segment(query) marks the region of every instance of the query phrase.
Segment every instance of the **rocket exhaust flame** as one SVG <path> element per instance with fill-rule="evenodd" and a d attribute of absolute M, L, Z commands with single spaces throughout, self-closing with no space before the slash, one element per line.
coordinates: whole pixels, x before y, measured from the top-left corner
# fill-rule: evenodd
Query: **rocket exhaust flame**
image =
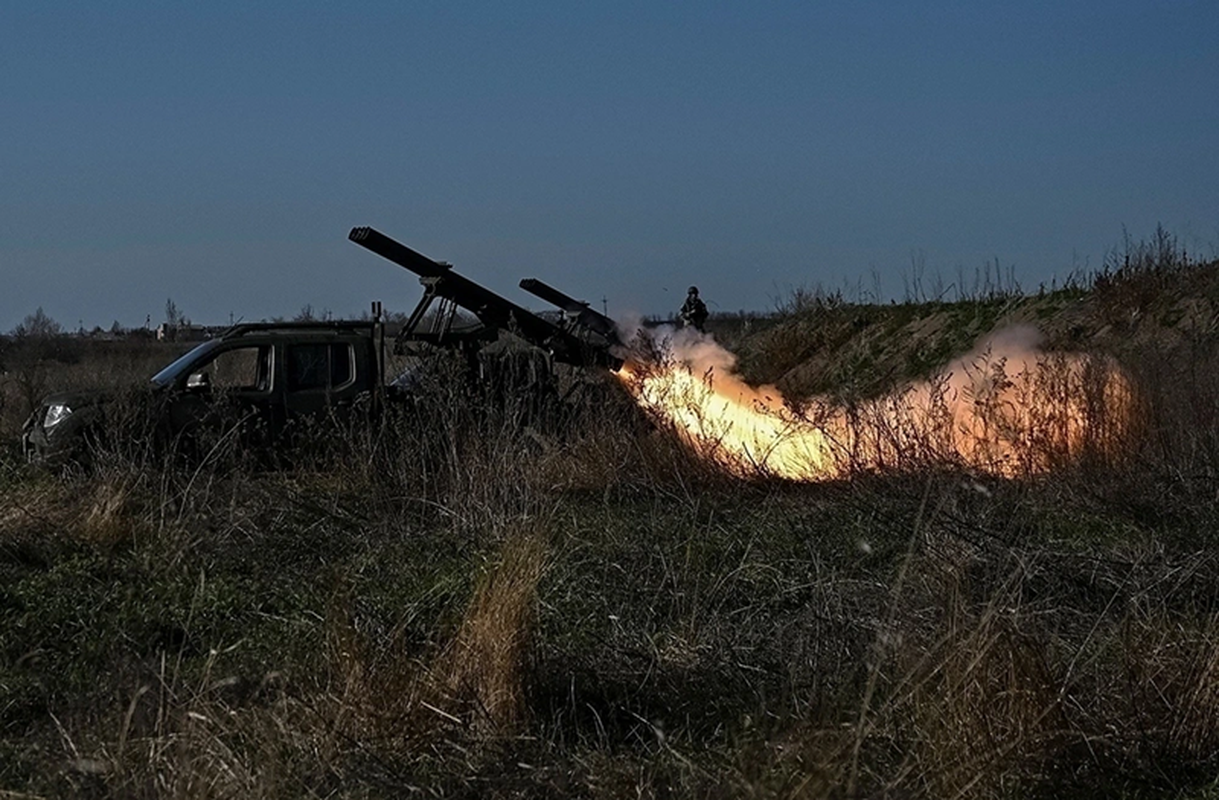
<path fill-rule="evenodd" d="M 1091 454 L 1107 458 L 1116 456 L 1130 424 L 1132 401 L 1129 382 L 1113 363 L 1083 355 L 1039 352 L 1034 345 L 1035 332 L 1018 327 L 997 334 L 929 380 L 903 386 L 882 397 L 846 404 L 819 397 L 798 405 L 787 402 L 774 386 L 750 387 L 733 374 L 734 356 L 706 337 L 682 330 L 665 341 L 660 358 L 629 365 L 618 374 L 644 409 L 670 425 L 701 454 L 742 475 L 768 475 L 801 481 L 827 480 L 861 472 L 908 468 L 933 463 L 954 463 L 991 474 L 1012 477 L 1046 472 Z"/>

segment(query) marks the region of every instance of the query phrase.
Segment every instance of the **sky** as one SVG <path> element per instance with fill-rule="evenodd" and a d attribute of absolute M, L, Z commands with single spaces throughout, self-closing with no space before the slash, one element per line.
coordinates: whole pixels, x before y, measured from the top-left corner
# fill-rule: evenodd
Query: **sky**
<path fill-rule="evenodd" d="M 415 2 L 109 3 L 0 0 L 0 333 L 40 307 L 66 327 L 158 324 L 169 300 L 198 324 L 296 315 L 303 307 L 355 317 L 374 300 L 408 311 L 421 293 L 414 276 L 346 240 L 351 226 L 370 225 L 525 306 L 546 307 L 516 287 L 522 277 L 537 277 L 616 316 L 672 313 L 695 283 L 713 311 L 767 311 L 796 289 L 842 289 L 849 299 L 901 299 L 917 274 L 954 296 L 958 279 L 997 265 L 1027 290 L 1100 265 L 1125 236 L 1148 238 L 1160 223 L 1193 252 L 1219 256 L 1219 3 L 1209 0 L 966 2 Z"/>

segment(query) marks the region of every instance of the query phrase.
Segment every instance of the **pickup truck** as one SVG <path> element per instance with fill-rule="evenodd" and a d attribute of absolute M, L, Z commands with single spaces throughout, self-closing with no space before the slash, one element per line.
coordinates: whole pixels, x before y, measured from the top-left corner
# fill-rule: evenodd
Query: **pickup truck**
<path fill-rule="evenodd" d="M 379 303 L 373 303 L 373 321 L 240 324 L 188 352 L 153 376 L 140 401 L 150 404 L 147 412 L 154 443 L 166 444 L 192 438 L 199 430 L 237 431 L 249 444 L 266 446 L 281 440 L 299 419 L 379 413 L 388 402 L 410 394 L 417 374 L 386 375 L 386 339 Z M 352 228 L 348 239 L 417 275 L 425 292 L 392 343 L 396 355 L 415 343 L 461 351 L 473 375 L 496 397 L 522 390 L 554 396 L 552 363 L 593 370 L 619 370 L 627 353 L 613 320 L 535 278 L 521 280 L 520 287 L 562 310 L 555 321 L 537 315 L 456 272 L 449 263 L 435 261 L 369 227 Z M 90 440 L 104 438 L 113 427 L 105 418 L 113 399 L 100 392 L 50 394 L 23 426 L 22 447 L 28 459 L 42 463 L 88 459 Z M 510 341 L 520 342 L 525 349 L 501 346 Z M 459 320 L 459 308 L 474 318 Z"/>
<path fill-rule="evenodd" d="M 244 435 L 252 443 L 266 444 L 279 439 L 292 421 L 328 415 L 348 417 L 358 408 L 362 414 L 375 412 L 394 388 L 385 384 L 381 324 L 377 322 L 329 322 L 240 324 L 216 338 L 201 343 L 152 376 L 145 390 L 136 395 L 148 416 L 149 434 L 160 444 L 172 442 L 208 426 L 230 429 L 239 423 Z M 107 435 L 106 412 L 115 398 L 105 392 L 60 392 L 46 397 L 23 426 L 22 447 L 28 460 L 48 464 L 88 460 L 90 443 Z"/>

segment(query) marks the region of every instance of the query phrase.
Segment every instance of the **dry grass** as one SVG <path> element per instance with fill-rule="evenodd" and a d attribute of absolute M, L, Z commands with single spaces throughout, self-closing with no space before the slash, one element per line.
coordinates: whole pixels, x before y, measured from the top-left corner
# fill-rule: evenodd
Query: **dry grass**
<path fill-rule="evenodd" d="M 456 716 L 469 720 L 475 728 L 499 735 L 517 732 L 528 720 L 526 684 L 530 669 L 538 599 L 538 585 L 544 571 L 547 548 L 544 530 L 540 531 L 532 524 L 518 523 L 508 535 L 501 549 L 499 563 L 486 573 L 477 587 L 455 636 L 438 658 L 431 671 L 438 704 Z"/>
<path fill-rule="evenodd" d="M 154 462 L 141 448 L 106 443 L 92 471 L 52 477 L 0 458 L 0 790 L 47 797 L 657 797 L 1213 797 L 1219 785 L 1219 562 L 1214 540 L 1219 449 L 1219 347 L 1200 333 L 1165 352 L 1156 347 L 1108 354 L 1140 389 L 1136 429 L 1121 427 L 1093 373 L 1046 370 L 1020 402 L 1030 408 L 1082 402 L 1098 435 L 1093 451 L 1067 449 L 1052 427 L 1022 440 L 1031 467 L 1015 479 L 985 476 L 950 463 L 927 431 L 887 471 L 847 470 L 843 479 L 814 485 L 732 477 L 593 387 L 586 403 L 553 420 L 528 407 L 491 403 L 439 381 L 420 405 L 376 430 L 357 430 L 276 470 L 223 448 L 202 463 Z M 910 437 L 860 415 L 875 438 Z"/>
<path fill-rule="evenodd" d="M 1038 774 L 1039 769 L 1061 743 L 1063 727 L 1062 690 L 1045 640 L 1037 635 L 1031 614 L 1019 606 L 1019 566 L 981 607 L 963 598 L 960 571 L 935 565 L 919 570 L 920 579 L 933 578 L 930 595 L 940 606 L 921 610 L 934 621 L 902 619 L 879 641 L 873 669 L 892 675 L 878 710 L 861 715 L 855 752 L 881 736 L 908 743 L 900 760 L 885 774 L 871 776 L 872 780 L 890 788 L 903 787 L 931 797 L 985 796 L 1001 791 L 1015 773 L 1025 780 Z M 858 785 L 860 764 L 853 760 L 849 784 Z"/>

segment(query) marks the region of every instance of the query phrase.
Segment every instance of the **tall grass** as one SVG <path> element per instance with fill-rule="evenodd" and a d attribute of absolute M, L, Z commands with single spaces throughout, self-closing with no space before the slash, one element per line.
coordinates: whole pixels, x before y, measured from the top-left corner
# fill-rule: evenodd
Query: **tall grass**
<path fill-rule="evenodd" d="M 493 399 L 445 372 L 380 424 L 306 430 L 305 445 L 274 465 L 221 436 L 198 457 L 152 452 L 131 435 L 99 441 L 92 469 L 53 477 L 4 458 L 0 464 L 0 789 L 35 796 L 208 797 L 586 796 L 797 797 L 1209 796 L 1219 782 L 1219 557 L 1213 540 L 1218 426 L 1213 339 L 1202 324 L 1167 351 L 1151 339 L 1111 358 L 1138 388 L 1136 426 L 1120 426 L 1096 372 L 1068 370 L 1050 358 L 1013 405 L 1045 414 L 1018 443 L 1026 469 L 1001 479 L 943 457 L 950 430 L 900 428 L 859 403 L 855 436 L 887 443 L 885 470 L 846 467 L 837 480 L 811 485 L 733 476 L 641 417 L 613 379 L 560 386 L 569 402 L 551 407 Z M 1097 433 L 1092 450 L 1069 447 L 1047 408 L 1081 403 Z M 138 408 L 132 406 L 119 430 L 138 429 Z M 992 409 L 999 429 L 1012 405 Z"/>

